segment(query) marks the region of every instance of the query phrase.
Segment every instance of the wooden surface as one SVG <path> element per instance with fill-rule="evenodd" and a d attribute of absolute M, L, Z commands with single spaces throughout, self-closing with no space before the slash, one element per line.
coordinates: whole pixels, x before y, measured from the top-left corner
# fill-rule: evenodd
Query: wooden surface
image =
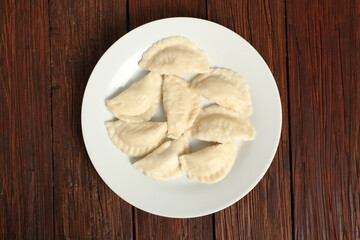
<path fill-rule="evenodd" d="M 360 157 L 359 152 L 360 134 L 360 1 L 349 1 L 329 1 L 323 2 L 294 0 L 287 3 L 288 63 L 289 99 L 291 104 L 289 109 L 290 121 L 293 202 L 294 236 L 298 239 L 332 239 L 334 235 L 344 239 L 360 239 L 360 198 L 359 194 L 360 180 Z"/>
<path fill-rule="evenodd" d="M 264 0 L 260 1 L 242 0 L 76 0 L 46 0 L 24 1 L 5 0 L 0 2 L 0 233 L 0 239 L 293 239 L 360 239 L 360 35 L 360 1 Z M 134 208 L 112 192 L 95 171 L 87 155 L 81 136 L 80 115 L 82 95 L 89 76 L 96 63 L 109 46 L 128 31 L 150 21 L 170 16 L 191 16 L 210 20 L 221 24 L 240 34 L 256 48 L 268 64 L 277 82 L 283 106 L 283 126 L 278 151 L 271 166 L 263 179 L 248 195 L 227 209 L 208 216 L 191 219 L 172 219 L 155 216 Z"/>
<path fill-rule="evenodd" d="M 269 170 L 262 181 L 246 196 L 240 201 L 229 208 L 215 214 L 215 229 L 216 239 L 291 239 L 292 235 L 291 209 L 290 168 L 288 122 L 288 102 L 287 95 L 288 89 L 286 77 L 286 44 L 285 5 L 283 1 L 274 1 L 270 0 L 262 1 L 236 1 L 228 0 L 222 1 L 212 0 L 208 2 L 208 16 L 209 20 L 217 22 L 233 30 L 243 37 L 255 47 L 260 53 L 271 69 L 276 80 L 281 96 L 283 112 L 283 125 L 281 139 L 277 153 Z M 227 18 L 223 15 L 228 11 Z M 259 229 L 265 229 L 260 232 Z"/>

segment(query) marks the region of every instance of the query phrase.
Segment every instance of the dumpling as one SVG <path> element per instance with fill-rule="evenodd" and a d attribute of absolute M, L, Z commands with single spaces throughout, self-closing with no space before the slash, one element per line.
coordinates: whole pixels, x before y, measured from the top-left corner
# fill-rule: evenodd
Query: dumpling
<path fill-rule="evenodd" d="M 236 155 L 236 145 L 233 143 L 226 143 L 222 144 L 219 144 L 207 147 L 193 153 L 182 155 L 179 160 L 181 166 L 181 170 L 187 175 L 189 179 L 199 182 L 206 183 L 213 183 L 217 182 L 221 180 L 228 174 L 234 163 Z"/>
<path fill-rule="evenodd" d="M 179 155 L 183 155 L 189 151 L 189 143 L 188 138 L 183 136 L 175 140 L 170 140 L 165 142 L 158 148 L 144 158 L 138 161 L 133 164 L 135 168 L 142 172 L 146 175 L 154 179 L 161 180 L 173 179 L 182 175 L 182 173 L 178 159 Z"/>
<path fill-rule="evenodd" d="M 150 71 L 159 73 L 160 74 L 167 74 L 171 75 L 180 74 L 204 73 L 209 71 L 209 64 L 205 52 L 199 49 L 190 41 L 186 38 L 178 36 L 166 38 L 155 43 L 143 54 L 142 58 L 139 62 L 139 66 Z"/>
<path fill-rule="evenodd" d="M 168 137 L 175 139 L 182 135 L 184 131 L 191 127 L 199 113 L 201 108 L 201 101 L 200 97 L 194 90 L 190 88 L 188 82 L 176 76 L 172 76 L 168 75 L 170 76 L 165 76 L 163 83 L 163 104 L 165 112 L 167 117 L 168 129 Z"/>
<path fill-rule="evenodd" d="M 248 85 L 242 77 L 232 70 L 223 68 L 211 68 L 209 73 L 201 74 L 196 77 L 192 82 L 192 86 L 199 94 L 208 99 L 222 106 L 240 113 L 245 116 L 250 115 L 252 111 L 251 100 Z"/>
<path fill-rule="evenodd" d="M 235 141 L 249 141 L 254 139 L 255 135 L 255 129 L 251 124 L 248 119 L 242 116 L 238 113 L 222 107 L 217 105 L 212 105 L 208 107 L 203 109 L 196 120 L 193 126 L 192 131 L 192 136 L 199 139 L 206 141 L 223 143 Z"/>
<path fill-rule="evenodd" d="M 161 93 L 162 79 L 161 75 L 151 72 L 142 79 L 134 84 L 126 90 L 122 92 L 117 96 L 111 99 L 106 100 L 106 104 L 108 108 L 113 114 L 116 117 L 127 122 L 137 122 L 146 121 L 150 119 L 154 113 L 160 101 L 161 97 Z"/>
<path fill-rule="evenodd" d="M 105 123 L 109 136 L 114 145 L 120 149 L 123 152 L 133 157 L 143 156 L 149 153 L 159 146 L 164 140 L 165 136 L 166 136 L 167 126 L 166 122 L 152 122 L 130 123 L 125 122 L 121 120 L 115 121 L 109 121 Z"/>
<path fill-rule="evenodd" d="M 118 118 L 123 121 L 130 123 L 138 123 L 150 120 L 154 113 L 158 104 L 155 104 L 151 107 L 145 112 L 141 114 L 136 116 L 118 115 Z"/>

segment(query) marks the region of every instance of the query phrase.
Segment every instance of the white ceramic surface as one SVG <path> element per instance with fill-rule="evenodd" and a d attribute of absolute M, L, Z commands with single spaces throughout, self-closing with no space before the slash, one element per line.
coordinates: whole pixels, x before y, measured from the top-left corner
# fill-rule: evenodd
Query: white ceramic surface
<path fill-rule="evenodd" d="M 82 126 L 84 142 L 90 158 L 96 170 L 108 186 L 123 199 L 134 206 L 148 212 L 158 215 L 177 218 L 186 218 L 206 215 L 223 209 L 231 205 L 246 195 L 261 179 L 270 165 L 275 154 L 280 137 L 282 120 L 280 99 L 277 87 L 271 72 L 263 59 L 252 46 L 241 37 L 232 31 L 218 24 L 204 20 L 192 18 L 169 18 L 148 23 L 137 28 L 126 34 L 112 45 L 101 58 L 94 69 L 87 84 L 83 99 L 82 112 Z M 113 118 L 105 105 L 105 100 L 127 87 L 146 73 L 137 64 L 143 52 L 153 43 L 163 38 L 176 35 L 186 37 L 207 53 L 211 66 L 226 67 L 234 70 L 244 77 L 249 84 L 254 110 L 250 118 L 257 131 L 257 135 L 254 141 L 240 144 L 235 164 L 226 178 L 215 184 L 210 185 L 193 182 L 184 177 L 168 181 L 157 181 L 145 176 L 134 168 L 131 164 L 132 160 L 115 147 L 108 137 L 104 122 Z M 154 120 L 164 120 L 159 111 Z"/>

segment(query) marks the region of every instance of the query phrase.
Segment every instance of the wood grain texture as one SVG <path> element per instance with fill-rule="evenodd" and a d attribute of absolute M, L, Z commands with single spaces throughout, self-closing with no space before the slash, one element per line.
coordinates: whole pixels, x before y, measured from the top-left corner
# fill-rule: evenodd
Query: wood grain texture
<path fill-rule="evenodd" d="M 193 219 L 173 219 L 156 216 L 137 209 L 135 209 L 135 235 L 136 239 L 198 239 L 200 240 L 213 239 L 213 224 L 212 215 Z M 189 1 L 177 0 L 139 0 L 141 1 L 129 0 L 129 20 L 130 30 L 150 21 L 168 17 L 181 16 L 189 16 L 193 17 L 206 18 L 206 2 L 202 1 L 188 0 Z"/>
<path fill-rule="evenodd" d="M 6 0 L 0 3 L 0 239 L 222 239 L 360 239 L 360 66 L 360 0 L 331 1 L 327 0 L 281 1 L 222 0 L 173 0 L 66 0 L 62 1 L 50 0 L 22 1 Z M 174 16 L 188 16 L 206 18 L 226 26 L 240 34 L 256 48 L 268 64 L 278 84 L 283 106 L 283 129 L 278 152 L 269 170 L 257 187 L 235 205 L 213 215 L 191 219 L 173 219 L 155 216 L 134 208 L 111 191 L 96 173 L 86 153 L 81 134 L 80 115 L 83 92 L 90 73 L 100 57 L 110 45 L 129 30 L 153 20 Z"/>
<path fill-rule="evenodd" d="M 51 131 L 50 85 L 49 64 L 48 19 L 48 9 L 47 1 L 40 0 L 35 4 L 29 1 L 0 1 L 0 8 L 0 137 L 0 239 L 51 239 L 53 235 L 52 186 Z"/>
<path fill-rule="evenodd" d="M 252 44 L 262 56 L 269 66 L 274 76 L 278 86 L 282 102 L 283 118 L 283 125 L 281 138 L 277 154 L 274 159 L 272 164 L 264 178 L 260 182 L 250 193 L 241 200 L 227 209 L 215 214 L 215 227 L 216 239 L 291 239 L 292 235 L 291 204 L 290 170 L 289 147 L 287 86 L 286 53 L 285 8 L 284 2 L 279 0 L 275 1 L 227 0 L 222 1 L 208 0 L 208 16 L 209 20 L 217 22 L 233 30 Z"/>
<path fill-rule="evenodd" d="M 132 219 L 131 206 L 122 200 L 106 186 L 94 169 L 86 153 L 81 134 L 80 117 L 82 97 L 86 83 L 96 63 L 107 48 L 127 31 L 126 14 L 126 1 L 118 1 L 84 0 L 74 1 L 70 0 L 62 1 L 50 0 L 51 44 L 52 101 L 53 122 L 54 188 L 55 239 L 132 239 Z"/>
<path fill-rule="evenodd" d="M 359 96 L 360 63 L 359 58 L 360 40 L 359 1 L 331 1 L 321 0 L 317 1 L 287 1 L 289 69 L 290 88 L 290 117 L 293 170 L 294 208 L 295 239 L 360 239 L 360 211 L 359 186 L 360 180 L 359 169 L 360 165 L 359 146 L 360 109 Z"/>
<path fill-rule="evenodd" d="M 143 24 L 159 19 L 170 17 L 189 17 L 206 18 L 206 0 L 129 0 L 129 23 L 130 29 L 135 28 Z"/>
<path fill-rule="evenodd" d="M 160 239 L 170 239 L 183 240 L 187 239 L 196 240 L 202 240 L 213 239 L 213 224 L 211 215 L 203 217 L 188 219 L 177 219 L 161 217 L 150 214 L 136 208 L 135 213 L 135 235 L 137 240 Z"/>

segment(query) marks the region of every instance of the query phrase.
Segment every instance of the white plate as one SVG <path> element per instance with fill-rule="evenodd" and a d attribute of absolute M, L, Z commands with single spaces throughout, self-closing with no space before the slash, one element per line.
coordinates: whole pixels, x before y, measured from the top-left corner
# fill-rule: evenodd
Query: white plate
<path fill-rule="evenodd" d="M 166 217 L 183 218 L 202 216 L 224 209 L 245 196 L 261 179 L 270 165 L 275 154 L 280 137 L 282 116 L 280 99 L 277 87 L 271 72 L 263 59 L 251 45 L 234 32 L 218 24 L 204 20 L 192 18 L 168 18 L 146 24 L 135 29 L 125 35 L 113 44 L 100 59 L 93 71 L 88 82 L 84 95 L 82 109 L 82 126 L 84 142 L 90 158 L 96 170 L 108 186 L 119 196 L 130 204 L 147 212 Z M 143 52 L 153 43 L 163 38 L 176 35 L 186 37 L 207 53 L 211 66 L 227 67 L 234 70 L 245 77 L 249 85 L 252 98 L 254 111 L 250 118 L 257 131 L 257 135 L 254 141 L 243 143 L 239 148 L 236 161 L 232 169 L 226 178 L 216 184 L 208 185 L 193 182 L 184 177 L 168 181 L 156 181 L 145 176 L 132 167 L 130 158 L 115 147 L 108 137 L 104 122 L 113 118 L 105 105 L 105 99 L 115 94 L 123 86 L 127 87 L 146 73 L 138 67 L 137 63 L 140 59 Z"/>

